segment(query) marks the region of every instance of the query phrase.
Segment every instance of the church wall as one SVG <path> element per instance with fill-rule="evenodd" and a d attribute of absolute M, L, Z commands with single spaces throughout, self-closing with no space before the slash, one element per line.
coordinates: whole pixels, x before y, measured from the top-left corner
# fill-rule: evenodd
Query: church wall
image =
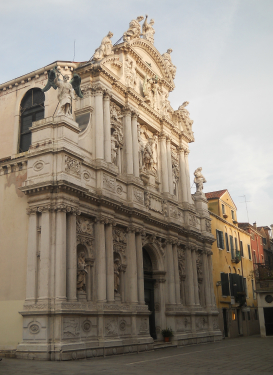
<path fill-rule="evenodd" d="M 0 288 L 0 351 L 5 349 L 14 350 L 22 338 L 22 316 L 18 313 L 22 309 L 25 298 L 26 282 L 26 264 L 27 252 L 28 230 L 28 217 L 25 212 L 28 206 L 26 196 L 19 189 L 27 177 L 26 169 L 24 165 L 23 170 L 14 172 L 9 171 L 7 174 L 0 174 L 0 199 L 1 203 L 0 216 L 0 259 L 1 257 L 0 268 L 1 279 Z"/>

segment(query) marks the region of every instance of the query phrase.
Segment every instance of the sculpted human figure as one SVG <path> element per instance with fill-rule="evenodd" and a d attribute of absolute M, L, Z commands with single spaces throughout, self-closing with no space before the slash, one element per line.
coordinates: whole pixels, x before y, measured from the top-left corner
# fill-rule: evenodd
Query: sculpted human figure
<path fill-rule="evenodd" d="M 140 124 L 137 125 L 138 137 L 139 153 L 139 168 L 142 169 L 144 165 L 144 144 L 142 140 L 141 133 L 141 129 Z"/>
<path fill-rule="evenodd" d="M 154 162 L 153 151 L 153 142 L 154 142 L 153 138 L 149 138 L 147 143 L 146 144 L 144 151 L 143 160 L 144 158 L 144 164 L 147 171 L 152 171 L 153 169 Z"/>
<path fill-rule="evenodd" d="M 55 85 L 58 87 L 58 95 L 57 95 L 59 102 L 59 106 L 58 110 L 57 115 L 65 115 L 69 117 L 72 117 L 71 109 L 72 107 L 72 99 L 74 99 L 74 93 L 72 85 L 68 82 L 69 78 L 69 76 L 68 75 L 64 75 L 62 80 L 59 79 L 59 73 L 57 73 L 57 75 L 55 79 L 54 80 Z"/>
<path fill-rule="evenodd" d="M 97 61 L 102 59 L 107 56 L 112 54 L 112 47 L 113 49 L 111 38 L 113 37 L 113 33 L 111 32 L 110 32 L 102 39 L 100 47 L 99 47 L 96 49 L 92 60 L 93 60 Z"/>
<path fill-rule="evenodd" d="M 138 16 L 136 20 L 132 20 L 129 25 L 129 29 L 123 34 L 123 40 L 125 41 L 129 41 L 136 38 L 139 38 L 141 33 L 141 29 L 140 22 L 145 18 L 142 16 Z"/>
<path fill-rule="evenodd" d="M 121 267 L 120 262 L 118 258 L 117 257 L 114 261 L 114 289 L 116 293 L 119 293 L 120 277 L 120 271 Z"/>
<path fill-rule="evenodd" d="M 116 164 L 117 156 L 117 150 L 119 145 L 118 144 L 118 132 L 115 130 L 112 135 L 111 138 L 111 159 L 112 163 Z"/>
<path fill-rule="evenodd" d="M 173 79 L 175 78 L 176 70 L 177 70 L 176 66 L 173 65 L 171 58 L 172 49 L 168 49 L 166 53 L 162 54 L 162 56 L 164 60 L 166 65 L 170 72 Z"/>
<path fill-rule="evenodd" d="M 147 78 L 147 76 L 146 76 L 143 83 L 143 92 L 145 99 L 145 101 L 149 103 L 152 107 L 156 106 L 157 101 L 158 97 L 158 79 L 157 77 Z"/>
<path fill-rule="evenodd" d="M 136 66 L 135 61 L 131 60 L 127 58 L 125 61 L 125 78 L 126 84 L 130 86 L 131 87 L 135 87 L 136 83 Z"/>
<path fill-rule="evenodd" d="M 86 268 L 87 264 L 85 262 L 85 254 L 84 252 L 80 252 L 78 256 L 77 271 L 77 290 L 80 291 L 85 291 L 86 283 L 86 276 L 87 272 Z"/>
<path fill-rule="evenodd" d="M 202 176 L 202 172 L 201 174 L 202 168 L 200 167 L 196 169 L 194 173 L 195 179 L 194 177 L 194 182 L 196 185 L 196 192 L 202 192 L 203 190 L 203 183 L 205 183 L 207 182 L 203 175 Z"/>
<path fill-rule="evenodd" d="M 154 23 L 154 20 L 152 19 L 151 18 L 150 23 L 147 22 L 148 16 L 147 14 L 144 22 L 142 26 L 142 32 L 143 38 L 147 40 L 153 44 L 154 44 L 154 37 L 155 31 L 153 27 Z"/>

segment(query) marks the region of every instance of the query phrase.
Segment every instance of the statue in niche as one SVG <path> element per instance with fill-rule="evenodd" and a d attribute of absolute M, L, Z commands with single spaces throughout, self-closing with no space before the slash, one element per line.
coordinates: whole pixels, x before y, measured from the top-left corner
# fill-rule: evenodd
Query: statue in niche
<path fill-rule="evenodd" d="M 110 112 L 111 120 L 113 120 L 119 123 L 121 123 L 121 118 L 124 116 L 122 116 L 120 108 L 115 105 L 115 104 L 111 102 L 110 105 Z"/>
<path fill-rule="evenodd" d="M 200 167 L 196 169 L 194 173 L 195 179 L 194 177 L 194 182 L 196 185 L 196 192 L 202 192 L 203 190 L 203 183 L 205 183 L 207 182 L 203 175 L 202 176 L 201 170 L 202 172 L 202 167 Z"/>
<path fill-rule="evenodd" d="M 141 33 L 141 29 L 140 22 L 145 18 L 142 16 L 138 16 L 136 20 L 132 20 L 129 24 L 129 28 L 123 35 L 123 40 L 126 42 L 138 38 L 140 38 Z"/>
<path fill-rule="evenodd" d="M 176 66 L 173 65 L 171 58 L 172 49 L 168 49 L 166 53 L 162 54 L 162 56 L 164 60 L 165 64 L 167 68 L 170 72 L 173 79 L 175 78 L 176 70 L 177 70 Z"/>
<path fill-rule="evenodd" d="M 98 61 L 103 59 L 105 57 L 112 54 L 113 53 L 112 48 L 113 48 L 111 38 L 113 37 L 113 33 L 111 32 L 110 32 L 102 39 L 100 47 L 99 47 L 96 49 L 92 60 L 94 61 Z"/>
<path fill-rule="evenodd" d="M 79 75 L 75 74 L 72 79 L 68 83 L 69 77 L 67 74 L 63 75 L 60 72 L 55 66 L 53 69 L 48 72 L 48 81 L 46 85 L 42 90 L 44 92 L 48 91 L 52 86 L 56 90 L 58 87 L 58 94 L 57 96 L 59 101 L 58 106 L 57 116 L 64 115 L 69 117 L 73 119 L 72 114 L 72 101 L 74 98 L 74 90 L 78 96 L 83 99 L 83 95 L 80 88 L 81 79 Z M 60 80 L 59 77 L 61 75 L 63 76 L 63 80 Z"/>
<path fill-rule="evenodd" d="M 136 68 L 136 64 L 135 61 L 130 59 L 126 58 L 125 63 L 125 80 L 127 86 L 135 88 L 134 87 L 136 86 L 137 82 Z"/>
<path fill-rule="evenodd" d="M 114 263 L 114 287 L 115 293 L 119 293 L 120 280 L 120 276 L 121 266 L 119 258 L 115 258 Z"/>
<path fill-rule="evenodd" d="M 172 158 L 172 169 L 173 185 L 173 189 L 175 196 L 177 193 L 177 186 L 179 178 L 179 170 L 178 161 L 177 163 L 176 159 Z"/>
<path fill-rule="evenodd" d="M 117 160 L 117 152 L 119 144 L 118 141 L 118 133 L 115 129 L 111 137 L 111 159 L 112 163 L 116 164 Z"/>
<path fill-rule="evenodd" d="M 141 133 L 141 128 L 140 124 L 137 125 L 138 137 L 139 153 L 139 167 L 141 171 L 144 165 L 144 148 L 145 150 L 144 144 L 142 140 Z"/>
<path fill-rule="evenodd" d="M 85 254 L 83 251 L 78 254 L 77 269 L 77 290 L 80 291 L 85 291 L 86 289 L 86 277 L 87 271 L 86 269 L 87 265 L 85 262 Z"/>
<path fill-rule="evenodd" d="M 143 39 L 145 39 L 151 43 L 154 44 L 154 37 L 155 31 L 153 27 L 154 23 L 154 20 L 152 19 L 151 18 L 150 23 L 147 22 L 148 16 L 147 14 L 144 22 L 142 26 L 142 31 Z"/>
<path fill-rule="evenodd" d="M 147 143 L 146 144 L 144 149 L 143 158 L 144 164 L 146 171 L 153 171 L 154 169 L 154 162 L 155 164 L 154 155 L 153 147 L 154 143 L 154 139 L 153 138 L 149 138 Z"/>

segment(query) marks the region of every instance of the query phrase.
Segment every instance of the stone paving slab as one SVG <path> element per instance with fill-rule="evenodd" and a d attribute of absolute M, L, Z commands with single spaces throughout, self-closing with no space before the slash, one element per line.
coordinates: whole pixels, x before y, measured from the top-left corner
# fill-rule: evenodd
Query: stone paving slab
<path fill-rule="evenodd" d="M 4 358 L 0 364 L 0 374 L 7 375 L 63 375 L 97 375 L 101 374 L 126 375 L 133 375 L 137 374 L 146 375 L 179 375 L 183 374 L 190 375 L 252 375 L 256 374 L 272 375 L 273 371 L 273 337 L 262 338 L 257 336 L 253 337 L 242 337 L 234 339 L 227 339 L 220 342 L 186 347 L 170 348 L 153 351 L 139 354 L 131 354 L 119 356 L 113 356 L 105 358 L 96 358 L 64 362 L 36 361 Z"/>

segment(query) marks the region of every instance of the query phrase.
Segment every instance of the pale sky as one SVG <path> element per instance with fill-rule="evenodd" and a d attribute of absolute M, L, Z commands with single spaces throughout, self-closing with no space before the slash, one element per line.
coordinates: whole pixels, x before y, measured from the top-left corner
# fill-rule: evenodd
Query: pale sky
<path fill-rule="evenodd" d="M 0 0 L 0 45 L 1 57 L 0 84 L 42 67 L 56 60 L 73 60 L 75 39 L 76 43 L 75 61 L 84 61 L 89 59 L 100 44 L 102 38 L 110 31 L 114 32 L 113 43 L 117 41 L 128 28 L 129 22 L 138 16 L 147 14 L 155 20 L 155 46 L 162 54 L 169 48 L 173 48 L 172 59 L 177 68 L 175 82 L 176 88 L 170 95 L 172 107 L 176 109 L 186 100 L 190 102 L 188 109 L 194 122 L 193 129 L 196 141 L 190 145 L 191 152 L 189 156 L 192 184 L 194 171 L 198 166 L 203 166 L 203 173 L 208 182 L 204 186 L 204 192 L 228 189 L 238 209 L 237 213 L 239 221 L 248 221 L 244 201 L 240 196 L 247 196 L 250 223 L 256 221 L 258 226 L 273 224 L 273 197 L 272 193 L 273 177 L 272 167 L 273 157 L 272 145 L 273 91 L 273 0 L 172 0 L 164 1 L 156 0 L 135 1 L 51 0 Z"/>

